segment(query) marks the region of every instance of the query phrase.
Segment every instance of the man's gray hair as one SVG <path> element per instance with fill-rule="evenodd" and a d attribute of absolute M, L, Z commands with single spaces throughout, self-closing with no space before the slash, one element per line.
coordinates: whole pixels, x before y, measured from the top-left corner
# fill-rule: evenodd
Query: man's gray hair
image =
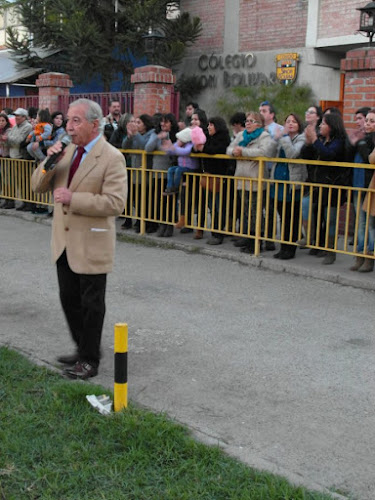
<path fill-rule="evenodd" d="M 81 98 L 72 102 L 68 107 L 72 107 L 78 105 L 83 105 L 86 109 L 85 116 L 88 122 L 92 122 L 97 119 L 99 120 L 99 131 L 102 133 L 104 129 L 105 121 L 103 117 L 103 113 L 101 108 L 98 103 L 88 99 Z"/>

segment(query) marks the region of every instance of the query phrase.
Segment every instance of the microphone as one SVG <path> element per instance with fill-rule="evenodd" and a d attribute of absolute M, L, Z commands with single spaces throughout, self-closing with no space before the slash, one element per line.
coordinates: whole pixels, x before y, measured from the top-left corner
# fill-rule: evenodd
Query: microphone
<path fill-rule="evenodd" d="M 60 140 L 62 144 L 62 149 L 60 152 L 52 154 L 45 163 L 43 171 L 46 172 L 53 169 L 59 160 L 62 155 L 62 154 L 66 147 L 70 144 L 72 140 L 71 138 L 72 137 L 67 134 L 65 134 Z"/>

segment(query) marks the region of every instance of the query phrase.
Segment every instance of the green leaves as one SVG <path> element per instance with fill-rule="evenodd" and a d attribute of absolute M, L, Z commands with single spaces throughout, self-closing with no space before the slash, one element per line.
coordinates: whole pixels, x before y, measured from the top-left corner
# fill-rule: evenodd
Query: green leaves
<path fill-rule="evenodd" d="M 101 0 L 20 0 L 15 2 L 0 0 L 0 6 L 12 9 L 17 12 L 22 24 L 31 35 L 22 37 L 15 29 L 8 29 L 8 46 L 29 65 L 42 67 L 46 71 L 54 70 L 68 73 L 75 82 L 82 83 L 96 75 L 101 75 L 105 90 L 109 90 L 112 81 L 122 72 L 124 81 L 128 81 L 128 77 L 133 71 L 131 54 L 140 58 L 144 56 L 144 43 L 143 36 L 151 28 L 158 29 L 166 35 L 155 56 L 155 62 L 170 67 L 176 66 L 183 59 L 186 48 L 195 42 L 200 35 L 202 28 L 199 18 L 191 19 L 188 13 L 184 13 L 176 19 L 166 19 L 166 7 L 169 0 L 121 0 L 115 1 Z M 36 47 L 59 50 L 53 56 L 47 59 L 38 58 L 35 52 Z"/>
<path fill-rule="evenodd" d="M 219 112 L 228 118 L 236 112 L 241 111 L 245 112 L 258 110 L 260 102 L 267 100 L 275 107 L 278 120 L 281 124 L 289 113 L 294 112 L 303 119 L 305 110 L 314 102 L 314 96 L 311 88 L 308 84 L 302 85 L 296 84 L 289 86 L 277 84 L 271 86 L 247 87 L 239 87 L 233 88 L 222 97 L 218 101 L 217 105 Z"/>

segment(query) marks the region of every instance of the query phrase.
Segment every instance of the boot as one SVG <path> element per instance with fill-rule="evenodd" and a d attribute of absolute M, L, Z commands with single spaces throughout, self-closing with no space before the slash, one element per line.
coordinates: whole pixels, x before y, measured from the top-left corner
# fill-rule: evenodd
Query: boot
<path fill-rule="evenodd" d="M 175 226 L 178 229 L 182 229 L 185 225 L 185 216 L 183 215 L 181 215 L 179 219 L 179 220 Z"/>
<path fill-rule="evenodd" d="M 167 230 L 167 225 L 165 224 L 160 224 L 159 228 L 157 232 L 157 236 L 159 237 L 163 237 L 165 236 L 166 228 Z"/>
<path fill-rule="evenodd" d="M 365 273 L 366 272 L 372 272 L 374 268 L 374 260 L 369 258 L 365 258 L 363 264 L 358 271 L 361 272 Z"/>
<path fill-rule="evenodd" d="M 336 253 L 334 252 L 328 251 L 324 258 L 322 263 L 325 265 L 330 265 L 334 263 L 336 259 Z M 330 237 L 328 240 L 328 248 L 334 248 L 334 239 Z"/>
<path fill-rule="evenodd" d="M 14 209 L 15 207 L 15 202 L 12 200 L 7 200 L 5 204 L 2 208 L 7 209 Z"/>
<path fill-rule="evenodd" d="M 172 237 L 173 235 L 173 231 L 174 229 L 172 225 L 167 225 L 166 229 L 164 233 L 164 237 Z"/>
<path fill-rule="evenodd" d="M 363 264 L 364 264 L 365 260 L 363 257 L 355 257 L 355 261 L 354 263 L 350 268 L 351 271 L 358 271 Z"/>
<path fill-rule="evenodd" d="M 202 239 L 203 237 L 203 231 L 201 230 L 197 230 L 193 237 L 194 239 L 199 240 L 197 239 Z"/>

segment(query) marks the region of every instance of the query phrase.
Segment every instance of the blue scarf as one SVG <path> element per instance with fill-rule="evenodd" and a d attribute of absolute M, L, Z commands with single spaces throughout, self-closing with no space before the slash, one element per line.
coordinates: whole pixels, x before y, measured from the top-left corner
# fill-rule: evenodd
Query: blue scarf
<path fill-rule="evenodd" d="M 254 131 L 250 133 L 245 130 L 243 132 L 243 138 L 239 144 L 240 147 L 245 147 L 252 141 L 256 139 L 263 133 L 264 129 L 265 128 L 258 128 Z"/>

